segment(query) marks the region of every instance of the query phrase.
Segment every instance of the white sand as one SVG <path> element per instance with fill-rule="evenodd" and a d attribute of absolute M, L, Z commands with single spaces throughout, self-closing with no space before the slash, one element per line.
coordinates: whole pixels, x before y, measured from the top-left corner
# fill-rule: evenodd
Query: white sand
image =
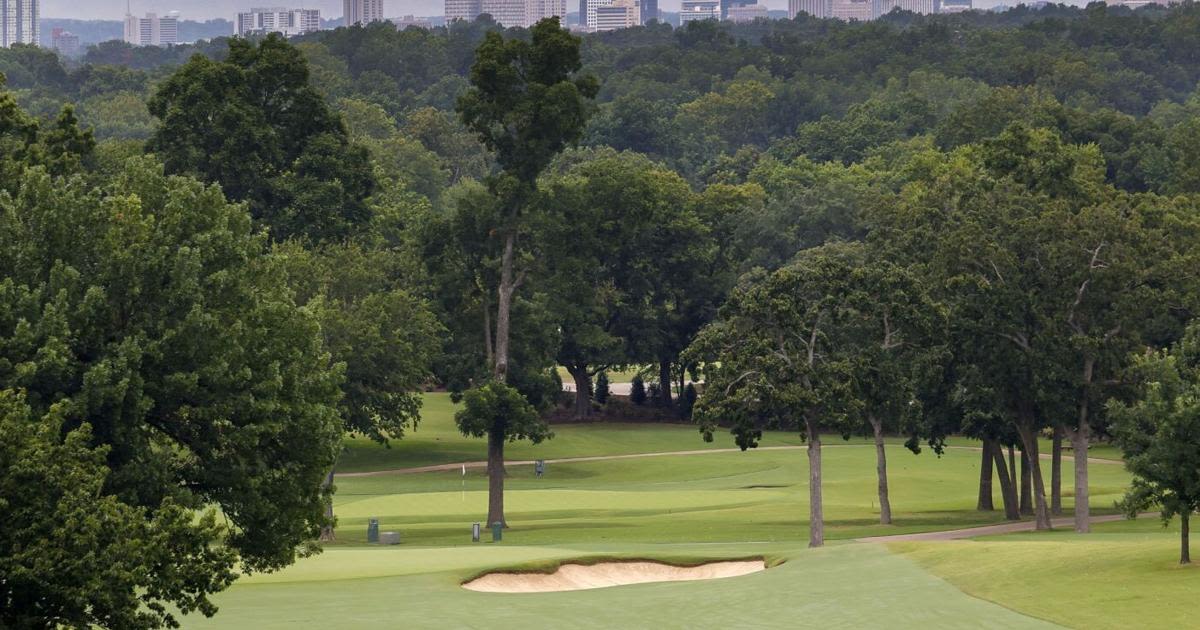
<path fill-rule="evenodd" d="M 764 560 L 715 562 L 693 567 L 682 567 L 654 562 L 605 562 L 592 565 L 572 564 L 561 565 L 554 573 L 491 573 L 461 585 L 466 589 L 480 592 L 525 593 L 571 591 L 643 583 L 700 580 L 734 577 L 762 571 L 766 568 Z"/>

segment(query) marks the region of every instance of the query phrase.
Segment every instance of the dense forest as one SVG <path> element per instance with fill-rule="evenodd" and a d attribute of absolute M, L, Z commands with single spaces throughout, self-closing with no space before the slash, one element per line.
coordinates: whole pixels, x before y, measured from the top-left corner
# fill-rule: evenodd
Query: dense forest
<path fill-rule="evenodd" d="M 1085 453 L 1094 434 L 1115 435 L 1131 457 L 1152 458 L 1155 415 L 1146 408 L 1152 369 L 1193 379 L 1200 268 L 1200 5 L 1132 10 L 1097 5 L 924 17 L 901 13 L 864 24 L 812 19 L 641 27 L 577 38 L 549 19 L 528 30 L 500 28 L 487 19 L 430 30 L 375 24 L 296 38 L 230 39 L 162 49 L 107 42 L 71 64 L 36 46 L 0 50 L 0 266 L 0 418 L 14 438 L 4 459 L 30 479 L 3 499 L 29 523 L 0 535 L 4 550 L 65 546 L 55 523 L 75 519 L 88 525 L 70 545 L 99 548 L 77 572 L 109 575 L 121 596 L 77 606 L 68 568 L 60 585 L 0 584 L 20 614 L 49 605 L 74 621 L 148 627 L 171 622 L 171 610 L 213 612 L 209 597 L 244 571 L 280 569 L 334 536 L 331 496 L 344 435 L 362 435 L 386 445 L 417 426 L 424 387 L 443 387 L 454 395 L 460 432 L 488 440 L 489 523 L 503 523 L 504 444 L 552 438 L 550 411 L 582 421 L 605 412 L 607 371 L 637 369 L 629 401 L 651 419 L 695 420 L 705 438 L 730 430 L 740 448 L 755 447 L 765 428 L 799 429 L 810 445 L 810 545 L 822 545 L 821 434 L 873 436 L 878 445 L 880 521 L 890 522 L 883 435 L 904 435 L 911 450 L 940 450 L 949 434 L 982 440 L 979 508 L 991 510 L 992 469 L 1000 481 L 1006 518 L 1033 513 L 1041 530 L 1061 508 L 1063 443 Z M 1153 482 L 1134 487 L 1127 510 L 1156 506 L 1186 517 L 1200 502 Z M 1088 530 L 1087 457 L 1075 458 L 1076 529 Z M 121 529 L 155 564 L 148 570 L 111 537 Z M 1050 483 L 1043 481 L 1039 437 L 1052 442 Z M 575 396 L 564 396 L 560 365 L 575 383 Z"/>

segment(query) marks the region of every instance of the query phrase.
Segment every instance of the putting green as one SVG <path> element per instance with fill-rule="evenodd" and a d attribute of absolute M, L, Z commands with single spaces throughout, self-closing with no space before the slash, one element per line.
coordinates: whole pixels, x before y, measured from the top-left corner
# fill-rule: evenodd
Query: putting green
<path fill-rule="evenodd" d="M 810 551 L 794 545 L 649 545 L 537 547 L 512 547 L 482 544 L 474 547 L 441 549 L 335 549 L 275 576 L 245 579 L 218 599 L 223 611 L 213 620 L 186 618 L 186 628 L 459 628 L 579 627 L 584 628 L 716 628 L 721 627 L 812 628 L 1048 628 L 1052 625 L 966 595 L 903 556 L 891 554 L 882 545 L 848 544 Z M 744 557 L 747 553 L 763 555 L 784 563 L 758 574 L 710 581 L 648 584 L 582 591 L 540 594 L 471 593 L 458 585 L 483 569 L 598 555 L 647 556 L 669 559 Z"/>

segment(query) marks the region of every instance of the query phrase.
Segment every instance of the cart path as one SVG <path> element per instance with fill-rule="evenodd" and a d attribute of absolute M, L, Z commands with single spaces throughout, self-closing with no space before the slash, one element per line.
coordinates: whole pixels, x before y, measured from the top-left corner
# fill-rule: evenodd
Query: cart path
<path fill-rule="evenodd" d="M 983 536 L 1007 534 L 1035 530 L 1036 521 L 1030 520 L 952 530 L 917 533 L 888 535 L 858 538 L 855 542 L 876 543 L 915 541 L 943 541 L 958 540 Z M 1089 517 L 1089 523 L 1094 524 L 1125 520 L 1127 516 L 1120 514 L 1109 514 Z M 1074 522 L 1073 517 L 1053 518 L 1051 522 L 1054 528 L 1073 528 Z M 1148 512 L 1137 515 L 1141 517 L 1156 517 L 1160 512 Z"/>
<path fill-rule="evenodd" d="M 741 452 L 740 448 L 716 448 L 707 449 L 594 456 L 571 457 L 542 460 L 548 464 L 571 463 L 618 460 L 656 457 L 700 455 L 718 453 L 732 453 Z M 384 470 L 361 472 L 335 473 L 337 477 L 366 477 L 450 471 L 466 468 L 475 469 L 487 467 L 485 460 L 452 463 Z M 758 447 L 752 450 L 759 451 L 784 450 L 805 450 L 808 446 L 802 445 L 776 446 Z M 1106 465 L 1122 465 L 1123 461 L 1100 458 L 1088 458 L 1088 463 Z M 873 447 L 873 444 L 824 444 L 821 448 Z M 506 460 L 505 466 L 534 465 L 537 460 Z M 981 451 L 981 447 L 959 446 L 947 446 L 946 449 Z M 1061 458 L 1065 461 L 1074 460 L 1072 456 L 1064 454 Z M 1041 454 L 1039 458 L 1047 460 L 1051 459 L 1051 454 Z"/>

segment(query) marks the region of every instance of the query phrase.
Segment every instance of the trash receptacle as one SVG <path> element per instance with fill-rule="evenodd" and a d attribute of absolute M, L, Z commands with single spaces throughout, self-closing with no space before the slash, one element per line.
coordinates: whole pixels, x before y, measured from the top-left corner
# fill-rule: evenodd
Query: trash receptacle
<path fill-rule="evenodd" d="M 367 534 L 367 543 L 379 543 L 379 520 L 376 518 L 371 518 L 368 523 Z"/>
<path fill-rule="evenodd" d="M 491 524 L 492 536 L 492 542 L 500 542 L 502 538 L 503 523 L 499 522 L 495 522 Z"/>

